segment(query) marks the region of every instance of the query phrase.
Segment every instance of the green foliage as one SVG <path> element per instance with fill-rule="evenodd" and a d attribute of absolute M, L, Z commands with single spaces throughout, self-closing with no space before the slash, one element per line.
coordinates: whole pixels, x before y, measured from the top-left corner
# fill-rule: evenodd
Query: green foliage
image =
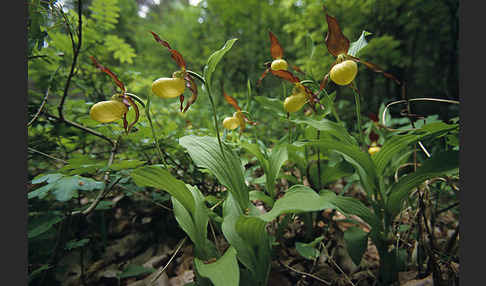
<path fill-rule="evenodd" d="M 211 263 L 206 264 L 202 261 L 195 257 L 194 263 L 197 270 L 201 276 L 209 278 L 215 286 L 224 285 L 239 285 L 239 270 L 237 261 L 236 256 L 236 251 L 234 247 L 229 247 L 226 251 L 224 255 L 216 261 Z"/>
<path fill-rule="evenodd" d="M 120 10 L 118 0 L 93 0 L 89 8 L 92 12 L 91 16 L 94 20 L 96 25 L 99 29 L 107 31 L 111 30 L 115 28 L 117 23 L 118 23 L 118 19 L 120 15 Z"/>
<path fill-rule="evenodd" d="M 359 265 L 363 255 L 367 249 L 368 243 L 368 233 L 364 231 L 358 227 L 349 227 L 344 233 L 344 240 L 346 244 L 348 252 L 353 261 L 357 265 Z"/>
<path fill-rule="evenodd" d="M 159 165 L 152 165 L 139 168 L 134 171 L 130 174 L 135 183 L 139 186 L 144 187 L 148 186 L 160 189 L 166 191 L 174 197 L 185 209 L 191 213 L 194 213 L 195 209 L 195 202 L 192 193 L 186 185 L 181 181 L 173 177 L 169 172 Z"/>
<path fill-rule="evenodd" d="M 195 284 L 234 285 L 267 285 L 273 260 L 277 255 L 271 246 L 287 247 L 292 244 L 305 259 L 318 259 L 321 242 L 333 238 L 320 233 L 313 238 L 316 213 L 328 209 L 337 210 L 352 220 L 356 215 L 371 227 L 369 233 L 352 226 L 343 233 L 346 248 L 354 263 L 359 266 L 370 238 L 380 254 L 379 284 L 390 285 L 398 279 L 398 271 L 406 270 L 407 256 L 402 240 L 393 240 L 397 232 L 412 234 L 418 229 L 395 220 L 407 203 L 414 210 L 420 206 L 413 195 L 413 190 L 456 198 L 453 181 L 458 178 L 459 120 L 456 107 L 436 107 L 437 103 L 411 102 L 413 113 L 424 116 L 412 124 L 397 107 L 387 106 L 386 125 L 400 131 L 393 132 L 372 121 L 365 121 L 360 131 L 355 119 L 371 112 L 381 117 L 387 103 L 401 97 L 401 88 L 389 79 L 366 69 L 362 63 L 354 85 L 360 90 L 362 112 L 356 115 L 350 89 L 329 82 L 325 90 L 319 90 L 320 83 L 334 61 L 323 42 L 328 30 L 321 0 L 247 1 L 206 0 L 194 7 L 183 1 L 165 1 L 149 6 L 146 16 L 138 16 L 139 3 L 129 0 L 89 1 L 78 15 L 77 4 L 64 11 L 54 2 L 29 0 L 27 29 L 29 82 L 28 107 L 29 118 L 38 117 L 29 128 L 29 227 L 29 279 L 32 283 L 36 278 L 54 276 L 62 252 L 99 247 L 92 227 L 98 215 L 103 216 L 100 237 L 106 237 L 104 216 L 117 204 L 111 197 L 95 200 L 107 191 L 129 195 L 147 193 L 152 202 L 172 204 L 174 220 L 194 244 Z M 457 6 L 455 2 L 425 3 L 418 1 L 353 1 L 325 2 L 325 11 L 338 19 L 344 34 L 351 42 L 349 53 L 376 64 L 406 82 L 407 97 L 457 98 Z M 189 70 L 204 76 L 196 80 L 199 97 L 186 113 L 178 112 L 180 99 L 165 100 L 151 97 L 151 83 L 157 78 L 170 76 L 177 67 L 167 51 L 155 42 L 148 31 L 154 31 L 182 54 Z M 88 109 L 96 102 L 107 100 L 119 90 L 112 79 L 92 65 L 90 56 L 115 73 L 131 93 L 141 99 L 139 120 L 130 134 L 125 134 L 122 121 L 101 125 L 90 118 Z M 254 85 L 271 59 L 268 29 L 277 35 L 291 70 L 318 98 L 315 109 L 306 104 L 304 110 L 288 115 L 283 108 L 283 100 L 295 86 L 269 73 L 260 85 Z M 219 133 L 217 119 L 235 112 L 216 87 L 217 81 L 257 125 L 247 124 L 246 130 Z M 305 240 L 299 237 L 289 245 L 282 233 L 295 213 L 304 220 Z M 82 201 L 97 202 L 93 221 L 80 219 L 89 228 L 63 220 L 86 209 Z M 130 263 L 117 278 L 141 277 L 155 271 Z M 208 235 L 208 223 L 228 247 L 223 255 Z M 55 239 L 60 242 L 56 250 L 43 248 L 45 241 Z M 349 195 L 364 188 L 366 196 L 359 200 Z M 366 150 L 373 143 L 382 147 L 372 156 Z M 136 117 L 132 106 L 126 118 L 129 122 Z M 59 112 L 60 98 L 65 99 L 63 117 Z M 76 45 L 82 38 L 82 44 L 75 64 Z M 265 212 L 255 205 L 250 201 L 263 201 Z M 338 181 L 345 187 L 339 190 L 330 184 Z M 370 132 L 378 133 L 377 143 L 372 141 Z M 431 184 L 439 177 L 447 178 L 444 182 Z M 77 30 L 82 19 L 82 36 Z M 188 87 L 182 96 L 191 96 Z M 116 140 L 116 148 L 107 142 Z"/>
<path fill-rule="evenodd" d="M 34 179 L 33 182 L 40 183 L 46 181 L 49 183 L 33 191 L 28 194 L 28 199 L 36 198 L 42 199 L 50 193 L 52 193 L 56 200 L 63 202 L 67 201 L 77 195 L 77 191 L 92 191 L 96 189 L 104 189 L 104 183 L 89 178 L 85 178 L 77 175 L 71 176 L 67 176 L 60 174 L 52 174 L 44 176 L 39 176 Z"/>
<path fill-rule="evenodd" d="M 241 209 L 246 209 L 249 203 L 248 189 L 244 179 L 242 164 L 238 156 L 227 146 L 223 144 L 224 148 L 224 155 L 222 154 L 217 141 L 216 138 L 208 137 L 201 137 L 190 135 L 179 138 L 179 143 L 186 149 L 193 160 L 198 167 L 209 169 L 222 185 L 228 188 L 229 192 L 235 197 Z"/>

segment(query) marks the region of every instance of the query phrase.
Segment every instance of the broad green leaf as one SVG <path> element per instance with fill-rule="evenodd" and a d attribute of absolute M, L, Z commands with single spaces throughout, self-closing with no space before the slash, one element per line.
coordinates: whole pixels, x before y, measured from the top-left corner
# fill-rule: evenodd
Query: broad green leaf
<path fill-rule="evenodd" d="M 373 33 L 363 30 L 361 35 L 359 39 L 356 41 L 351 43 L 348 52 L 349 55 L 353 56 L 357 56 L 358 52 L 368 44 L 367 39 L 366 41 L 366 36 L 370 35 Z"/>
<path fill-rule="evenodd" d="M 284 162 L 288 160 L 288 155 L 286 145 L 276 145 L 273 149 L 268 158 L 263 154 L 257 144 L 252 144 L 245 142 L 241 146 L 257 157 L 261 167 L 264 170 L 266 189 L 271 198 L 275 197 L 275 181 L 282 166 Z"/>
<path fill-rule="evenodd" d="M 395 184 L 391 188 L 387 202 L 387 210 L 392 220 L 400 211 L 403 201 L 413 189 L 424 182 L 425 180 L 444 175 L 458 170 L 459 166 L 459 151 L 446 151 L 432 156 L 429 160 L 425 161 L 415 172 L 402 178 Z"/>
<path fill-rule="evenodd" d="M 304 120 L 291 120 L 298 124 L 306 124 L 313 127 L 317 130 L 322 131 L 326 134 L 328 134 L 334 137 L 338 140 L 352 145 L 357 145 L 356 141 L 348 132 L 344 127 L 332 121 L 326 119 L 316 120 L 308 118 Z"/>
<path fill-rule="evenodd" d="M 277 177 L 284 162 L 288 160 L 288 155 L 286 145 L 281 144 L 274 147 L 269 157 L 268 162 L 268 171 L 265 173 L 266 177 L 266 185 L 268 193 L 270 194 L 272 198 L 275 197 L 275 181 Z"/>
<path fill-rule="evenodd" d="M 295 185 L 288 189 L 285 195 L 281 198 L 275 201 L 273 208 L 268 212 L 260 216 L 261 219 L 267 222 L 271 221 L 282 214 L 289 213 L 295 213 L 317 211 L 329 208 L 334 208 L 334 206 L 331 202 L 332 195 L 327 195 L 321 196 L 310 188 L 302 185 Z"/>
<path fill-rule="evenodd" d="M 90 178 L 87 178 L 76 175 L 74 176 L 68 176 L 57 174 L 51 174 L 36 179 L 32 182 L 51 182 L 46 185 L 28 193 L 28 199 L 38 197 L 39 199 L 43 199 L 50 192 L 55 196 L 56 200 L 64 202 L 69 200 L 75 195 L 77 190 L 86 191 L 91 191 L 97 189 L 104 189 L 104 183 L 96 181 Z"/>
<path fill-rule="evenodd" d="M 306 243 L 299 242 L 295 242 L 295 247 L 298 253 L 304 258 L 312 260 L 318 258 L 320 254 L 320 252 L 315 248 Z"/>
<path fill-rule="evenodd" d="M 249 245 L 252 252 L 252 258 L 256 269 L 250 269 L 254 274 L 254 278 L 257 285 L 267 285 L 267 281 L 271 266 L 271 254 L 270 256 L 271 249 L 270 240 L 266 228 L 266 222 L 257 217 L 241 215 L 237 220 L 235 225 L 235 229 L 238 234 L 247 245 Z"/>
<path fill-rule="evenodd" d="M 256 262 L 255 254 L 252 248 L 249 243 L 245 242 L 236 231 L 235 226 L 238 218 L 244 214 L 236 201 L 230 193 L 226 199 L 223 204 L 223 213 L 224 219 L 221 228 L 224 236 L 231 246 L 235 247 L 237 251 L 237 257 L 240 262 L 255 276 Z"/>
<path fill-rule="evenodd" d="M 309 243 L 296 242 L 295 245 L 296 249 L 299 254 L 307 259 L 315 259 L 319 257 L 320 256 L 320 252 L 315 247 L 318 243 L 322 241 L 324 238 L 323 236 L 319 236 L 313 241 Z"/>
<path fill-rule="evenodd" d="M 379 222 L 374 214 L 362 203 L 358 200 L 350 197 L 338 196 L 334 193 L 329 191 L 325 191 L 320 194 L 318 194 L 310 188 L 302 185 L 295 185 L 288 189 L 285 195 L 279 199 L 275 201 L 274 206 L 270 211 L 260 216 L 261 219 L 268 222 L 271 221 L 282 214 L 318 211 L 326 209 L 336 209 L 345 214 L 352 214 L 358 216 L 370 225 L 374 229 L 379 229 Z"/>
<path fill-rule="evenodd" d="M 72 249 L 81 247 L 89 243 L 90 239 L 88 238 L 84 238 L 86 239 L 76 240 L 72 240 L 66 243 L 65 249 L 68 250 L 72 250 Z"/>
<path fill-rule="evenodd" d="M 43 199 L 46 195 L 47 197 L 48 192 L 53 188 L 54 184 L 48 184 L 46 185 L 28 193 L 28 199 L 36 198 Z"/>
<path fill-rule="evenodd" d="M 367 248 L 368 242 L 368 237 L 369 233 L 364 231 L 358 227 L 349 227 L 344 233 L 344 240 L 346 244 L 346 248 L 352 260 L 356 265 L 360 264 L 361 259 Z"/>
<path fill-rule="evenodd" d="M 33 218 L 29 218 L 28 227 L 28 239 L 34 238 L 38 236 L 47 231 L 54 226 L 54 225 L 63 220 L 63 216 L 59 215 L 51 214 L 47 214 L 47 215 L 39 217 Z"/>
<path fill-rule="evenodd" d="M 183 205 L 185 209 L 192 213 L 194 210 L 195 205 L 193 197 L 189 190 L 183 182 L 175 178 L 166 170 L 160 165 L 153 165 L 139 168 L 131 172 L 131 176 L 134 181 L 138 186 L 143 187 L 152 187 L 163 190 L 167 192 L 174 197 Z"/>
<path fill-rule="evenodd" d="M 372 230 L 380 230 L 381 226 L 380 222 L 374 213 L 360 201 L 356 199 L 351 197 L 339 196 L 335 196 L 332 200 L 333 205 L 339 210 L 345 214 L 350 214 L 358 216 L 371 226 Z"/>
<path fill-rule="evenodd" d="M 146 163 L 145 161 L 135 160 L 123 160 L 116 163 L 113 163 L 109 168 L 112 170 L 118 171 L 119 170 L 131 169 L 136 168 Z"/>
<path fill-rule="evenodd" d="M 193 213 L 189 213 L 175 197 L 171 197 L 175 216 L 180 226 L 186 233 L 194 244 L 195 246 L 195 256 L 205 260 L 215 256 L 214 247 L 211 242 L 207 238 L 207 227 L 209 219 L 209 211 L 205 204 L 203 195 L 197 188 L 189 185 L 187 185 L 194 199 L 195 208 Z"/>
<path fill-rule="evenodd" d="M 224 55 L 230 50 L 233 45 L 237 40 L 237 38 L 233 38 L 233 39 L 228 40 L 221 49 L 215 52 L 209 57 L 206 65 L 204 68 L 204 77 L 207 85 L 211 85 L 211 80 L 213 72 L 214 72 L 217 65 L 221 60 Z"/>
<path fill-rule="evenodd" d="M 218 180 L 223 185 L 227 187 L 239 204 L 241 209 L 246 209 L 249 204 L 249 200 L 248 189 L 245 182 L 243 167 L 239 158 L 228 146 L 223 143 L 224 153 L 224 158 L 219 145 L 217 139 L 213 137 L 203 137 L 191 135 L 179 138 L 179 144 L 186 148 L 194 163 L 199 167 L 208 169 Z"/>
<path fill-rule="evenodd" d="M 405 135 L 396 135 L 386 141 L 381 150 L 372 157 L 377 169 L 377 174 L 383 175 L 386 166 L 393 160 L 394 156 L 402 153 L 417 141 L 432 137 L 438 137 L 458 128 L 458 124 L 448 124 L 441 122 L 434 122 L 423 126 L 423 127 Z"/>
<path fill-rule="evenodd" d="M 143 275 L 151 273 L 155 271 L 155 269 L 153 268 L 149 268 L 138 265 L 133 264 L 129 264 L 123 271 L 123 272 L 118 275 L 118 278 L 123 279 L 123 278 L 134 277 Z"/>
<path fill-rule="evenodd" d="M 43 175 L 43 174 L 37 176 L 32 180 L 32 184 L 39 184 L 43 182 L 48 182 L 46 183 L 50 184 L 58 180 L 64 176 L 63 174 L 58 173 L 55 173 L 51 174 L 47 174 Z"/>
<path fill-rule="evenodd" d="M 195 266 L 200 275 L 210 279 L 212 283 L 216 286 L 232 286 L 230 285 L 239 286 L 239 270 L 238 263 L 236 257 L 236 250 L 234 247 L 230 246 L 226 251 L 224 255 L 214 262 L 206 264 L 201 260 L 197 258 L 194 259 Z"/>
<path fill-rule="evenodd" d="M 44 271 L 49 269 L 53 267 L 53 266 L 48 264 L 44 264 L 30 273 L 29 274 L 29 283 L 36 277 Z"/>

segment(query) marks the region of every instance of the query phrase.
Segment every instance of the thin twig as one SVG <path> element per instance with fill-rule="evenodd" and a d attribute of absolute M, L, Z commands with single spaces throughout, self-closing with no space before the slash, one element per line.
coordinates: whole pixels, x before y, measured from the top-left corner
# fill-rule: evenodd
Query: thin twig
<path fill-rule="evenodd" d="M 45 114 L 49 117 L 65 123 L 72 126 L 84 131 L 88 133 L 103 139 L 107 141 L 113 146 L 115 145 L 115 141 L 107 137 L 100 133 L 89 128 L 72 121 L 65 119 L 61 119 L 61 118 L 51 114 L 44 112 L 44 114 Z"/>
<path fill-rule="evenodd" d="M 413 98 L 415 99 L 401 100 L 392 102 L 386 105 L 384 110 L 382 114 L 382 121 L 381 125 L 389 131 L 401 132 L 406 131 L 411 131 L 416 129 L 394 129 L 386 126 L 386 113 L 389 107 L 393 105 L 415 101 L 430 101 L 441 102 L 446 103 L 457 104 L 461 103 L 459 101 L 442 99 L 428 98 Z"/>
<path fill-rule="evenodd" d="M 41 104 L 38 110 L 31 120 L 27 125 L 27 127 L 28 127 L 34 123 L 37 119 L 46 103 L 49 95 L 50 87 L 52 81 L 54 77 L 57 73 L 61 66 L 59 66 L 56 70 L 51 76 L 49 80 L 48 87 L 46 91 L 45 95 Z"/>
<path fill-rule="evenodd" d="M 321 282 L 325 284 L 326 285 L 331 285 L 331 283 L 320 278 L 312 274 L 301 271 L 294 268 L 279 261 L 281 265 L 282 265 L 291 270 L 299 274 L 303 275 L 308 276 Z"/>
<path fill-rule="evenodd" d="M 345 277 L 351 285 L 356 286 L 349 277 L 341 268 L 334 260 L 329 254 L 326 245 L 322 242 L 319 243 L 323 246 L 323 251 L 324 249 L 325 253 L 328 258 L 334 265 Z"/>
<path fill-rule="evenodd" d="M 95 199 L 88 208 L 82 211 L 76 211 L 72 213 L 72 215 L 76 215 L 81 214 L 85 216 L 89 214 L 96 208 L 99 203 L 113 188 L 122 178 L 122 177 L 118 178 L 115 182 L 109 185 L 107 184 L 108 182 L 110 171 L 106 171 L 104 177 L 104 182 L 106 187 L 100 191 Z M 109 168 L 112 164 L 116 153 L 118 148 L 118 140 L 117 140 L 112 148 L 109 160 L 108 159 L 107 167 Z"/>
<path fill-rule="evenodd" d="M 173 254 L 167 263 L 164 267 L 158 270 L 158 272 L 151 281 L 150 283 L 151 285 L 155 285 L 155 281 L 159 278 L 172 261 L 185 242 L 187 238 L 187 236 L 180 241 L 178 246 Z"/>
<path fill-rule="evenodd" d="M 55 160 L 59 161 L 65 164 L 69 163 L 68 162 L 62 159 L 57 158 L 50 155 L 37 150 L 30 147 L 28 147 L 28 150 L 32 152 L 37 153 L 44 156 L 49 158 Z"/>

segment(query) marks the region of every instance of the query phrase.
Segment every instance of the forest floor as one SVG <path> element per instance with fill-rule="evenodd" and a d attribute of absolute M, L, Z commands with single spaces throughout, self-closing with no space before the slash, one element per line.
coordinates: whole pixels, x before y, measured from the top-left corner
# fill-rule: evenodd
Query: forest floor
<path fill-rule="evenodd" d="M 154 203 L 148 192 L 135 195 L 127 195 L 122 192 L 114 192 L 112 196 L 107 198 L 113 202 L 111 210 L 103 212 L 94 212 L 86 218 L 83 233 L 89 237 L 90 243 L 82 247 L 71 250 L 59 260 L 58 265 L 64 271 L 58 271 L 55 277 L 57 281 L 66 286 L 87 285 L 110 286 L 142 286 L 146 285 L 167 286 L 181 286 L 194 281 L 192 244 L 183 231 L 179 228 L 170 208 L 159 203 Z M 289 285 L 376 285 L 379 263 L 379 256 L 375 246 L 369 240 L 367 249 L 359 265 L 354 264 L 347 251 L 343 238 L 343 233 L 349 226 L 358 226 L 365 231 L 369 231 L 369 226 L 357 217 L 346 217 L 339 212 L 326 210 L 317 214 L 318 218 L 311 237 L 324 236 L 316 248 L 318 252 L 314 259 L 305 258 L 296 249 L 295 242 L 309 242 L 304 229 L 304 225 L 298 216 L 293 216 L 283 233 L 282 238 L 274 248 L 274 257 L 268 285 L 284 286 Z M 417 267 L 417 257 L 418 243 L 411 232 L 416 222 L 416 211 L 409 210 L 402 213 L 400 221 L 401 225 L 408 225 L 398 238 L 400 247 L 406 249 L 410 259 L 406 271 L 400 272 L 398 285 L 414 286 L 434 285 L 432 272 Z M 434 233 L 438 245 L 443 246 L 449 242 L 458 226 L 458 217 L 450 209 L 439 214 L 435 221 Z M 441 276 L 452 281 L 450 285 L 457 285 L 459 273 L 459 263 L 451 262 L 441 264 Z M 228 247 L 221 233 L 211 223 L 208 233 L 222 253 Z M 364 192 L 353 185 L 349 194 L 364 201 Z M 332 189 L 337 192 L 344 186 L 339 182 L 332 185 Z M 261 202 L 253 202 L 264 212 Z M 100 225 L 105 225 L 104 231 L 100 231 Z M 268 230 L 272 232 L 272 224 Z"/>

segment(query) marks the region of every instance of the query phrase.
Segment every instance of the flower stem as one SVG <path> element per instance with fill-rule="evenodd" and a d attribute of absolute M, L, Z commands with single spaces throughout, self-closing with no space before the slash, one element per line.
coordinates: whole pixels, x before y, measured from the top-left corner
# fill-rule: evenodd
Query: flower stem
<path fill-rule="evenodd" d="M 222 156 L 223 154 L 223 159 L 226 160 L 224 151 L 221 140 L 218 126 L 218 122 L 217 118 L 215 105 L 211 94 L 210 88 L 209 86 L 205 86 L 207 87 L 207 92 L 212 106 L 215 128 L 217 135 L 218 142 L 221 150 Z"/>
<path fill-rule="evenodd" d="M 217 135 L 217 137 L 221 152 L 224 160 L 226 160 L 224 151 L 219 131 L 215 105 L 211 94 L 211 88 L 210 86 L 202 76 L 195 72 L 190 70 L 187 70 L 188 73 L 196 78 L 201 81 L 206 88 L 207 92 L 208 95 L 212 106 L 215 128 Z"/>
<path fill-rule="evenodd" d="M 362 131 L 361 122 L 360 106 L 360 102 L 359 93 L 353 82 L 351 85 L 355 98 L 356 109 L 357 119 L 357 126 L 359 135 L 360 143 L 360 144 L 364 144 L 365 143 Z"/>
<path fill-rule="evenodd" d="M 151 128 L 152 134 L 155 144 L 156 148 L 163 163 L 165 168 L 168 169 L 168 166 L 163 155 L 163 153 L 159 145 L 156 135 L 153 125 L 152 120 L 150 114 L 150 94 L 148 94 L 147 97 L 147 103 L 145 107 L 145 112 Z"/>

